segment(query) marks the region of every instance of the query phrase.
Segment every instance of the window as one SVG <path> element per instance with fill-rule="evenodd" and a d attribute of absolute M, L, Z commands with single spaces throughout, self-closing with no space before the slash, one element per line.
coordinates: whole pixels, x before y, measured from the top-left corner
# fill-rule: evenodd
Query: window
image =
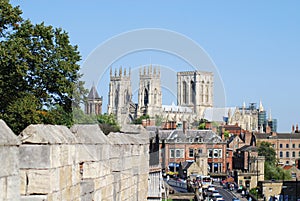
<path fill-rule="evenodd" d="M 198 149 L 198 153 L 199 155 L 203 153 L 202 149 Z M 300 152 L 299 151 L 299 153 L 300 153 Z"/>
<path fill-rule="evenodd" d="M 208 158 L 222 158 L 222 149 L 209 149 L 208 152 Z"/>
<path fill-rule="evenodd" d="M 292 148 L 295 148 L 295 144 L 292 144 Z"/>
<path fill-rule="evenodd" d="M 275 150 L 276 146 L 275 143 L 274 145 L 273 143 L 272 146 Z"/>
<path fill-rule="evenodd" d="M 170 158 L 174 158 L 175 154 L 174 156 L 174 149 L 170 149 Z"/>
<path fill-rule="evenodd" d="M 286 148 L 289 148 L 289 144 L 286 144 Z"/>
<path fill-rule="evenodd" d="M 296 157 L 295 151 L 292 152 L 292 157 Z"/>
<path fill-rule="evenodd" d="M 179 158 L 184 158 L 184 150 L 183 149 L 179 149 L 173 150 L 175 149 L 170 149 L 170 158 L 176 158 L 174 157 Z"/>
<path fill-rule="evenodd" d="M 298 148 L 300 148 L 300 144 L 298 144 Z"/>
<path fill-rule="evenodd" d="M 194 150 L 195 149 L 191 148 L 189 150 L 189 157 L 192 158 L 194 157 Z"/>
<path fill-rule="evenodd" d="M 283 156 L 283 152 L 281 150 L 280 152 L 280 158 L 284 157 Z M 300 152 L 299 153 L 300 155 Z"/>
<path fill-rule="evenodd" d="M 280 144 L 280 148 L 284 147 L 282 146 L 284 145 Z"/>
<path fill-rule="evenodd" d="M 182 149 L 176 149 L 176 158 L 184 158 L 184 150 Z"/>
<path fill-rule="evenodd" d="M 300 152 L 299 150 L 298 157 L 300 157 Z"/>
<path fill-rule="evenodd" d="M 210 149 L 208 151 L 208 158 L 212 158 L 213 156 L 213 151 L 214 150 Z"/>
<path fill-rule="evenodd" d="M 289 152 L 287 151 L 286 153 L 286 157 L 289 157 Z"/>

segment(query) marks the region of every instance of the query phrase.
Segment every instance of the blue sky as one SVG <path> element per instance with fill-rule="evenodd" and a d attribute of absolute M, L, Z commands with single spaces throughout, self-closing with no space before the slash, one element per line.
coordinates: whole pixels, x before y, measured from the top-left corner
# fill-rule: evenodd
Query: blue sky
<path fill-rule="evenodd" d="M 266 110 L 272 110 L 272 116 L 278 119 L 278 132 L 290 132 L 292 124 L 300 123 L 299 85 L 298 80 L 300 73 L 300 15 L 299 11 L 300 1 L 204 1 L 192 1 L 186 3 L 171 1 L 94 1 L 72 1 L 68 0 L 62 1 L 55 0 L 41 1 L 36 0 L 26 1 L 13 0 L 12 5 L 20 5 L 25 19 L 29 18 L 35 23 L 44 22 L 55 27 L 61 27 L 69 33 L 71 43 L 77 45 L 84 61 L 93 50 L 100 44 L 114 36 L 134 29 L 153 28 L 160 28 L 180 33 L 195 41 L 207 52 L 217 67 L 224 84 L 227 99 L 226 106 L 241 106 L 243 102 L 249 103 L 262 101 Z M 179 70 L 183 70 L 189 66 L 179 59 L 174 59 L 169 55 L 149 51 L 142 54 L 138 54 L 125 57 L 115 62 L 115 67 L 131 65 L 133 67 L 144 64 L 153 63 L 169 66 L 180 66 Z M 98 86 L 99 93 L 107 100 L 107 89 Z M 164 104 L 168 104 L 170 100 L 165 100 Z M 103 107 L 104 111 L 106 107 L 104 103 Z"/>

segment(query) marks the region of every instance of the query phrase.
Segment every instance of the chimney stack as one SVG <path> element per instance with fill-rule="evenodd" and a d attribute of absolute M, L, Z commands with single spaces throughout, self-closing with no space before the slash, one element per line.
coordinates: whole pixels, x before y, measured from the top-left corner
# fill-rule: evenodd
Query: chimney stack
<path fill-rule="evenodd" d="M 292 125 L 292 133 L 295 133 L 295 127 L 296 126 Z"/>

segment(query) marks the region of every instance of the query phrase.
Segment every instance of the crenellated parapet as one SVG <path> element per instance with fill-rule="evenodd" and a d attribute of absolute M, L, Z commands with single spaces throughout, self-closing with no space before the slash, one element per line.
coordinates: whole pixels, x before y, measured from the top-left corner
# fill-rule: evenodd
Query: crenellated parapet
<path fill-rule="evenodd" d="M 140 79 L 141 78 L 148 78 L 152 77 L 153 79 L 153 77 L 161 79 L 160 78 L 160 67 L 156 66 L 152 67 L 154 66 L 151 65 L 149 66 L 140 67 L 139 72 Z"/>
<path fill-rule="evenodd" d="M 113 72 L 112 66 L 110 69 L 110 80 L 114 80 L 129 79 L 130 81 L 131 72 L 131 68 L 128 69 L 128 72 L 126 68 L 120 67 L 118 68 L 120 69 L 115 68 Z"/>

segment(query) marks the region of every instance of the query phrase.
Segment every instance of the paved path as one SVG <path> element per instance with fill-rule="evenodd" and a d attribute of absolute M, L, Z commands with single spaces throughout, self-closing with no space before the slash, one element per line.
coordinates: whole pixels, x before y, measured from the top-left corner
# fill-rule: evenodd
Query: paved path
<path fill-rule="evenodd" d="M 240 194 L 236 192 L 230 191 L 226 189 L 223 189 L 223 187 L 216 185 L 215 186 L 216 188 L 223 197 L 225 201 L 229 201 L 233 200 L 231 199 L 235 197 L 239 199 L 241 200 L 239 201 L 247 201 L 247 199 L 246 198 L 242 198 L 241 194 Z"/>

